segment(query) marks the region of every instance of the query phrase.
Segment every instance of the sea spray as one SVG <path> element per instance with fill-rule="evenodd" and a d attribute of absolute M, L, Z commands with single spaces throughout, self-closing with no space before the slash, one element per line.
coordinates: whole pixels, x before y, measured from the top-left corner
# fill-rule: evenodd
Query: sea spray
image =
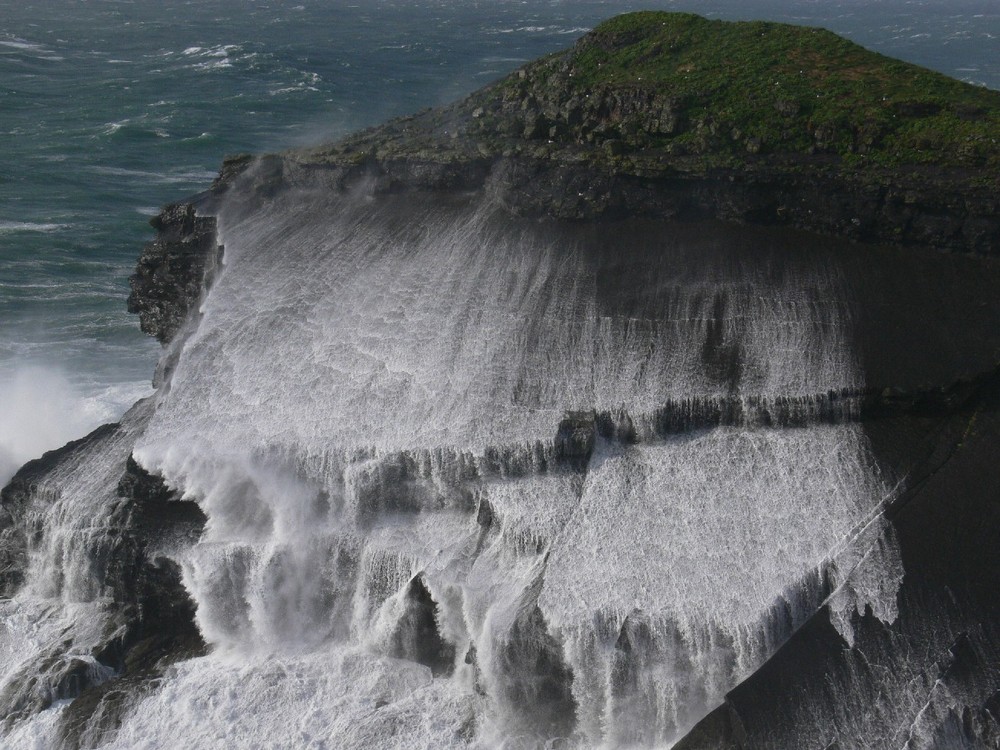
<path fill-rule="evenodd" d="M 477 719 L 479 739 L 574 737 L 585 744 L 653 745 L 674 740 L 769 656 L 828 597 L 838 548 L 889 496 L 853 419 L 862 385 L 850 346 L 850 310 L 835 263 L 806 247 L 762 246 L 751 255 L 730 250 L 724 228 L 698 233 L 649 221 L 608 230 L 499 218 L 487 202 L 432 206 L 414 198 L 292 194 L 258 210 L 221 217 L 226 259 L 135 456 L 201 504 L 210 519 L 200 543 L 177 553 L 202 631 L 216 647 L 243 654 L 345 654 L 359 647 L 380 659 L 422 660 L 435 685 L 445 681 L 455 724 L 482 699 L 493 707 Z M 568 414 L 599 435 L 587 462 L 566 461 L 555 439 Z M 702 421 L 692 433 L 674 434 L 663 411 L 698 402 Z M 404 628 L 417 626 L 434 653 L 414 647 Z M 367 699 L 360 694 L 344 715 L 363 716 Z"/>
<path fill-rule="evenodd" d="M 295 192 L 262 204 L 234 191 L 219 218 L 226 260 L 173 349 L 159 391 L 125 419 L 61 458 L 56 473 L 28 492 L 23 517 L 6 532 L 25 539 L 24 586 L 10 604 L 12 617 L 33 621 L 55 637 L 63 619 L 83 605 L 94 610 L 68 651 L 51 638 L 8 675 L 20 720 L 72 692 L 90 654 L 116 632 L 114 546 L 129 495 L 122 473 L 166 480 L 168 503 L 197 502 L 205 524 L 145 550 L 148 558 L 175 566 L 194 622 L 213 653 L 166 667 L 160 687 L 73 730 L 126 748 L 140 736 L 153 748 L 173 743 L 154 726 L 181 726 L 187 738 L 233 738 L 231 712 L 254 713 L 251 738 L 286 747 L 334 740 L 346 747 L 534 746 L 562 738 L 580 746 L 655 746 L 674 741 L 776 650 L 832 594 L 837 623 L 848 636 L 851 613 L 867 608 L 889 620 L 899 567 L 893 538 L 881 527 L 880 514 L 890 497 L 855 419 L 864 387 L 851 347 L 851 308 L 836 261 L 823 251 L 762 235 L 748 252 L 725 227 L 640 221 L 588 226 L 510 219 L 489 202 L 466 196 L 433 205 L 417 197 Z M 25 669 L 56 656 L 42 682 L 24 682 Z M 42 703 L 25 700 L 24 685 L 45 685 Z M 318 709 L 301 713 L 304 690 Z M 894 571 L 880 586 L 875 568 Z"/>
<path fill-rule="evenodd" d="M 4 486 L 21 465 L 47 451 L 60 447 L 71 440 L 80 438 L 102 423 L 115 421 L 128 406 L 149 393 L 149 387 L 141 383 L 129 383 L 97 389 L 84 387 L 70 378 L 61 367 L 39 364 L 32 366 L 19 366 L 0 372 L 0 486 Z"/>

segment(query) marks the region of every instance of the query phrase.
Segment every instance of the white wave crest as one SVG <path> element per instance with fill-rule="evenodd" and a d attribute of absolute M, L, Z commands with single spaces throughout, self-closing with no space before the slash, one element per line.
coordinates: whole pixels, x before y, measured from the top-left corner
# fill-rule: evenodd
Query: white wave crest
<path fill-rule="evenodd" d="M 0 221 L 0 234 L 4 234 L 18 232 L 52 232 L 67 228 L 66 224 L 38 222 L 8 221 Z"/>
<path fill-rule="evenodd" d="M 86 434 L 101 424 L 116 420 L 127 406 L 149 393 L 150 389 L 146 383 L 126 383 L 86 389 L 72 383 L 57 367 L 28 366 L 0 374 L 0 402 L 5 406 L 0 412 L 0 486 L 4 485 L 24 463 Z"/>

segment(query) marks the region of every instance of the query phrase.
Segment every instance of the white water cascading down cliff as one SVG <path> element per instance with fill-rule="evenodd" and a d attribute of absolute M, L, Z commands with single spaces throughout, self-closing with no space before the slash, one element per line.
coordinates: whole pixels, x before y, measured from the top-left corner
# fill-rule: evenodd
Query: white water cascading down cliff
<path fill-rule="evenodd" d="M 809 246 L 809 236 L 647 220 L 587 224 L 511 218 L 486 197 L 374 196 L 363 185 L 346 194 L 294 191 L 261 203 L 231 189 L 217 214 L 223 260 L 194 318 L 172 346 L 158 392 L 34 489 L 22 585 L 3 607 L 0 639 L 8 746 L 43 747 L 60 733 L 67 673 L 99 685 L 109 674 L 92 652 L 118 620 L 102 578 L 122 493 L 116 486 L 130 456 L 205 513 L 204 531 L 159 538 L 151 554 L 177 565 L 207 649 L 176 661 L 160 678 L 119 697 L 120 723 L 89 718 L 73 737 L 78 746 L 133 748 L 211 747 L 386 748 L 670 747 L 824 604 L 848 644 L 854 611 L 892 622 L 902 572 L 892 530 L 881 518 L 894 489 L 880 474 L 854 413 L 863 384 L 852 346 L 851 305 L 834 255 Z"/>

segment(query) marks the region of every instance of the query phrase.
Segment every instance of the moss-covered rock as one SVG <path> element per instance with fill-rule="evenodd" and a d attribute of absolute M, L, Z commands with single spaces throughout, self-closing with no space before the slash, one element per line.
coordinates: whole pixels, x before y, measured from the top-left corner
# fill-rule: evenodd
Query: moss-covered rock
<path fill-rule="evenodd" d="M 556 149 L 608 142 L 611 148 L 596 150 L 594 156 L 653 151 L 674 157 L 699 156 L 701 164 L 735 166 L 758 154 L 835 155 L 851 167 L 867 164 L 889 167 L 924 164 L 946 167 L 980 168 L 1000 165 L 1000 92 L 967 84 L 926 69 L 874 53 L 826 30 L 774 23 L 717 21 L 686 13 L 640 12 L 618 16 L 600 25 L 567 50 L 532 63 L 452 107 L 424 112 L 360 134 L 334 146 L 301 153 L 306 159 L 329 157 L 346 160 L 382 155 L 460 156 L 477 152 L 499 155 L 504 147 L 522 151 L 533 141 L 554 142 Z"/>
<path fill-rule="evenodd" d="M 762 22 L 723 22 L 683 13 L 643 12 L 620 15 L 598 26 L 569 49 L 539 59 L 457 103 L 388 122 L 332 144 L 281 154 L 283 184 L 322 177 L 323 184 L 340 188 L 363 176 L 382 191 L 487 189 L 514 212 L 583 219 L 644 215 L 702 218 L 709 216 L 747 223 L 782 224 L 865 241 L 918 244 L 985 253 L 1000 252 L 1000 93 L 877 54 L 825 30 Z"/>
<path fill-rule="evenodd" d="M 711 21 L 692 14 L 642 12 L 622 15 L 600 25 L 568 51 L 537 63 L 499 84 L 503 104 L 518 100 L 531 118 L 538 107 L 567 136 L 586 140 L 622 137 L 631 149 L 654 149 L 703 155 L 716 164 L 733 164 L 758 153 L 835 154 L 853 165 L 871 162 L 883 166 L 922 164 L 974 167 L 1000 164 L 1000 92 L 969 85 L 923 68 L 879 55 L 825 30 L 773 23 Z"/>

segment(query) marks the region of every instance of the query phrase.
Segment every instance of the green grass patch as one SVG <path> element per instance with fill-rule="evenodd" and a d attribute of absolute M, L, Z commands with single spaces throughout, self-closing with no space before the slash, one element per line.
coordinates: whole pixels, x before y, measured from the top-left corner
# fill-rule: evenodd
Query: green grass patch
<path fill-rule="evenodd" d="M 672 97 L 683 111 L 689 126 L 670 140 L 699 152 L 718 154 L 747 152 L 823 152 L 855 157 L 888 166 L 906 163 L 976 166 L 1000 165 L 1000 92 L 973 86 L 926 69 L 877 54 L 826 30 L 774 23 L 712 21 L 693 14 L 641 12 L 618 16 L 600 25 L 578 43 L 563 60 L 569 89 L 583 95 L 620 90 L 647 90 L 651 95 Z M 538 74 L 555 75 L 556 66 L 549 59 L 539 64 Z"/>

